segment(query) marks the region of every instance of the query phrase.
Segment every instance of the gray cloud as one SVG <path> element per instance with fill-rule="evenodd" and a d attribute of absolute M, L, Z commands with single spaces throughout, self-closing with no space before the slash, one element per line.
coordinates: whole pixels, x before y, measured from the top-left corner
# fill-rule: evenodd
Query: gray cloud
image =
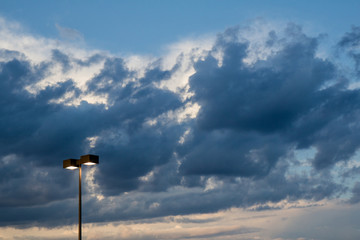
<path fill-rule="evenodd" d="M 318 39 L 305 36 L 297 26 L 290 25 L 286 31 L 289 39 L 280 39 L 278 43 L 283 43 L 280 50 L 265 60 L 261 60 L 251 65 L 244 64 L 244 60 L 247 55 L 247 49 L 248 43 L 231 40 L 231 36 L 237 35 L 236 29 L 229 31 L 219 39 L 213 50 L 224 49 L 224 57 L 221 67 L 213 56 L 211 51 L 205 59 L 195 64 L 196 73 L 190 78 L 190 88 L 195 93 L 193 100 L 198 102 L 201 106 L 193 139 L 182 153 L 184 158 L 183 171 L 188 174 L 233 174 L 241 176 L 254 176 L 267 174 L 268 170 L 282 157 L 286 157 L 287 150 L 293 147 L 300 149 L 312 146 L 316 148 L 318 152 L 313 161 L 314 166 L 318 169 L 329 167 L 340 161 L 345 161 L 351 157 L 359 147 L 359 138 L 356 120 L 358 116 L 358 99 L 360 95 L 358 90 L 348 90 L 344 82 L 337 78 L 335 65 L 329 61 L 316 57 Z"/>
<path fill-rule="evenodd" d="M 349 198 L 349 203 L 354 204 L 359 203 L 360 201 L 360 183 L 358 182 L 357 181 L 354 185 L 354 186 L 352 190 L 352 195 L 350 199 Z"/>
<path fill-rule="evenodd" d="M 356 47 L 360 45 L 360 27 L 354 26 L 353 26 L 351 32 L 347 32 L 342 38 L 339 42 L 339 46 L 344 47 Z"/>
<path fill-rule="evenodd" d="M 232 207 L 249 207 L 259 204 L 276 203 L 283 200 L 295 201 L 300 199 L 317 200 L 335 197 L 347 190 L 344 186 L 339 185 L 328 171 L 338 162 L 347 162 L 359 148 L 359 89 L 350 90 L 344 78 L 339 75 L 338 66 L 333 62 L 316 56 L 319 38 L 306 36 L 298 26 L 290 24 L 283 34 L 270 30 L 264 48 L 278 48 L 266 58 L 247 65 L 244 60 L 249 56 L 251 42 L 241 35 L 240 28 L 232 28 L 219 35 L 213 47 L 204 58 L 194 61 L 195 72 L 189 79 L 189 89 L 194 95 L 183 102 L 178 94 L 156 86 L 159 82 L 171 79 L 180 68 L 181 62 L 169 70 L 163 70 L 157 62 L 145 69 L 143 77 L 138 78 L 135 71 L 129 69 L 122 58 L 95 55 L 84 60 L 76 59 L 56 49 L 52 53 L 52 60 L 35 65 L 24 58 L 23 54 L 1 49 L 0 76 L 0 88 L 4 91 L 0 98 L 0 205 L 0 225 L 31 226 L 38 225 L 50 227 L 75 223 L 73 198 L 76 187 L 76 174 L 65 173 L 61 167 L 61 160 L 90 152 L 99 154 L 101 163 L 97 166 L 94 179 L 105 199 L 100 202 L 92 197 L 85 185 L 85 199 L 88 211 L 84 213 L 85 222 L 95 222 L 151 218 L 196 213 L 208 213 Z M 59 63 L 65 73 L 75 66 L 90 66 L 104 60 L 104 68 L 87 82 L 86 89 L 79 89 L 72 78 L 45 88 L 35 95 L 25 90 L 26 86 L 38 83 L 48 75 L 51 66 Z M 63 97 L 70 92 L 73 100 L 84 94 L 108 97 L 108 106 L 83 101 L 77 107 L 52 102 Z M 166 118 L 168 112 L 175 112 L 189 103 L 197 103 L 201 107 L 197 118 L 179 122 Z M 294 151 L 311 148 L 317 149 L 315 156 L 309 160 L 312 166 L 307 174 L 298 174 L 291 169 L 303 167 L 294 159 Z M 354 27 L 353 32 L 345 35 L 338 45 L 339 49 L 351 48 L 359 41 Z M 96 137 L 95 147 L 89 148 L 89 137 Z M 351 202 L 358 202 L 356 184 Z M 178 142 L 187 129 L 187 135 L 183 143 Z M 222 61 L 215 57 L 218 52 L 222 53 Z"/>
<path fill-rule="evenodd" d="M 360 42 L 360 27 L 356 26 L 353 26 L 351 31 L 346 33 L 338 43 L 338 47 L 342 48 L 341 49 L 346 51 L 346 52 L 354 62 L 358 77 L 360 74 L 360 54 L 359 50 Z"/>

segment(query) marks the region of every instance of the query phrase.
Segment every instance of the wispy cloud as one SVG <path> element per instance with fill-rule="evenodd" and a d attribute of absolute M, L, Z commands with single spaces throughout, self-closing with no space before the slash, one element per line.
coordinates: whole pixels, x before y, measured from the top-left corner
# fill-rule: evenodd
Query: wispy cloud
<path fill-rule="evenodd" d="M 78 30 L 61 26 L 59 24 L 55 24 L 56 28 L 59 33 L 59 34 L 63 39 L 75 41 L 73 40 L 84 40 L 84 38 L 83 36 Z"/>

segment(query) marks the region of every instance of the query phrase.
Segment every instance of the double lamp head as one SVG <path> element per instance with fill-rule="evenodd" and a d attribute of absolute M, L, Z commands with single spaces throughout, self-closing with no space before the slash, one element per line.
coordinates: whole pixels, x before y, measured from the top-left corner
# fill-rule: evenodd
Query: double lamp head
<path fill-rule="evenodd" d="M 95 155 L 87 154 L 89 155 L 84 155 L 79 158 L 81 159 L 71 159 L 63 160 L 63 168 L 73 170 L 78 168 L 82 165 L 80 164 L 89 165 L 94 165 L 99 163 L 99 156 Z"/>

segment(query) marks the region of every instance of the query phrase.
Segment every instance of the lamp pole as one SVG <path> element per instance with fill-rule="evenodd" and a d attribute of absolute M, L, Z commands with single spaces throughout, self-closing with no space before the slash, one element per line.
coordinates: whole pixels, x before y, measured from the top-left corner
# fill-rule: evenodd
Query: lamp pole
<path fill-rule="evenodd" d="M 89 155 L 84 155 L 79 158 L 81 159 L 71 159 L 63 160 L 63 168 L 72 170 L 77 169 L 79 169 L 79 209 L 78 216 L 79 214 L 78 236 L 78 240 L 82 240 L 82 205 L 81 180 L 82 170 L 81 166 L 82 164 L 87 165 L 92 165 L 99 164 L 99 156 L 95 155 L 87 154 Z"/>
<path fill-rule="evenodd" d="M 79 214 L 78 220 L 79 218 L 78 233 L 78 240 L 81 240 L 82 238 L 82 225 L 81 227 L 82 220 L 81 218 L 82 214 L 82 202 L 81 195 L 82 197 L 81 188 L 81 163 L 79 166 L 79 209 L 78 216 Z"/>

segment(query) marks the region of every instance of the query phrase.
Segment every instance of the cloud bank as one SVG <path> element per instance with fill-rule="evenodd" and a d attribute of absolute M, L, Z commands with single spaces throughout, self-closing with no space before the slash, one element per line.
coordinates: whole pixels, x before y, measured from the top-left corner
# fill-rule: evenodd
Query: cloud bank
<path fill-rule="evenodd" d="M 351 79 L 341 74 L 343 70 L 335 61 L 318 56 L 318 49 L 322 36 L 308 36 L 297 24 L 288 24 L 285 28 L 259 29 L 259 25 L 230 28 L 218 34 L 210 46 L 193 43 L 186 50 L 156 58 L 139 57 L 142 64 L 135 67 L 132 57 L 115 56 L 101 51 L 86 51 L 49 39 L 37 39 L 22 32 L 20 28 L 2 19 L 0 23 L 0 36 L 5 36 L 0 46 L 0 113 L 0 226 L 38 226 L 52 227 L 75 223 L 76 172 L 68 172 L 61 168 L 62 160 L 90 153 L 100 154 L 100 164 L 95 168 L 85 170 L 85 203 L 84 222 L 101 222 L 150 218 L 197 213 L 209 213 L 234 207 L 261 209 L 270 208 L 269 204 L 284 201 L 312 200 L 317 201 L 339 197 L 351 193 L 350 203 L 358 202 L 359 186 L 349 181 L 356 172 L 357 167 L 353 160 L 360 146 L 359 104 L 360 90 L 349 85 L 357 82 L 359 63 L 358 49 L 360 38 L 359 29 L 355 27 L 338 41 L 337 50 L 351 59 L 353 65 L 349 66 L 355 77 Z M 262 36 L 256 39 L 250 38 L 252 31 L 262 31 Z M 43 43 L 42 52 L 34 51 Z M 10 36 L 17 37 L 17 41 L 12 42 Z"/>

